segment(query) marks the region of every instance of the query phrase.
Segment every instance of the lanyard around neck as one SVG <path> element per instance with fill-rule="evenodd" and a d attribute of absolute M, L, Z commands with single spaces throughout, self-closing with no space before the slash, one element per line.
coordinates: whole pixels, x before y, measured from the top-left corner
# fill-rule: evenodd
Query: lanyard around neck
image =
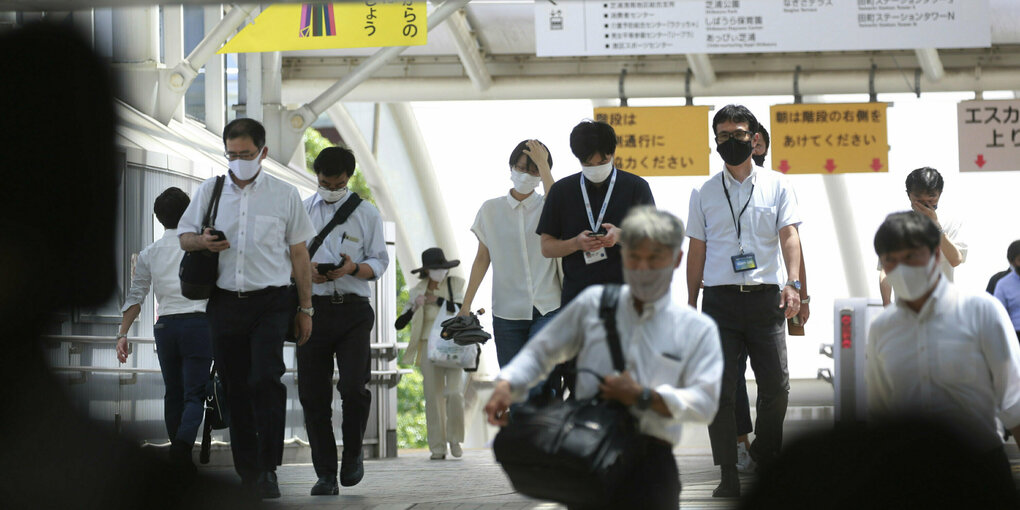
<path fill-rule="evenodd" d="M 720 175 L 724 192 L 731 215 L 736 230 L 741 253 L 743 253 L 743 249 L 741 237 L 742 229 L 739 220 L 746 210 L 753 195 L 754 185 L 753 181 L 748 198 L 743 207 L 738 214 L 734 213 L 733 208 L 725 181 L 725 169 Z"/>
<path fill-rule="evenodd" d="M 609 185 L 597 221 L 593 217 L 589 197 L 586 190 L 585 182 L 585 178 L 582 174 L 580 181 L 580 185 L 587 215 L 592 232 L 598 232 L 603 222 L 609 201 L 614 188 L 617 175 L 616 169 L 614 167 Z"/>

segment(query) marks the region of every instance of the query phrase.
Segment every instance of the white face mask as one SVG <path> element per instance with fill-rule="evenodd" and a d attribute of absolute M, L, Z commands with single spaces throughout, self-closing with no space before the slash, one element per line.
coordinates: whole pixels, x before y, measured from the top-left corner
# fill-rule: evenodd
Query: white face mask
<path fill-rule="evenodd" d="M 623 268 L 623 275 L 624 281 L 630 288 L 631 294 L 635 298 L 643 303 L 650 303 L 656 301 L 667 293 L 671 284 L 674 267 L 669 266 L 659 269 L 633 269 Z"/>
<path fill-rule="evenodd" d="M 613 169 L 613 159 L 611 158 L 607 163 L 595 166 L 582 166 L 582 172 L 585 178 L 594 183 L 600 183 L 606 180 L 609 176 Z"/>
<path fill-rule="evenodd" d="M 428 277 L 432 280 L 438 283 L 445 279 L 448 273 L 448 269 L 432 269 L 428 271 Z"/>
<path fill-rule="evenodd" d="M 897 297 L 908 301 L 912 301 L 920 298 L 934 286 L 938 279 L 940 273 L 936 266 L 936 259 L 934 254 L 925 266 L 911 266 L 901 263 L 887 275 L 886 281 L 890 284 Z"/>
<path fill-rule="evenodd" d="M 540 176 L 536 176 L 513 169 L 511 171 L 511 179 L 513 183 L 514 190 L 522 194 L 529 194 L 537 187 L 541 180 Z"/>
<path fill-rule="evenodd" d="M 253 179 L 258 173 L 261 167 L 261 162 L 259 157 L 252 160 L 237 159 L 228 161 L 228 166 L 231 172 L 238 180 L 245 181 Z"/>
<path fill-rule="evenodd" d="M 337 190 L 329 190 L 320 186 L 317 191 L 319 195 L 322 199 L 328 203 L 333 203 L 338 201 L 345 197 L 348 192 L 347 186 Z"/>

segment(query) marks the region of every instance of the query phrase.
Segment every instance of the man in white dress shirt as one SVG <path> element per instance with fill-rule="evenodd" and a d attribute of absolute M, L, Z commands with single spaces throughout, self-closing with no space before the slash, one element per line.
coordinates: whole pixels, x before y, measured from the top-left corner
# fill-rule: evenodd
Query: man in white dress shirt
<path fill-rule="evenodd" d="M 158 304 L 157 321 L 153 328 L 158 357 L 165 388 L 164 403 L 164 420 L 171 445 L 169 455 L 171 462 L 190 471 L 194 470 L 191 452 L 203 419 L 206 391 L 212 355 L 209 327 L 205 312 L 207 300 L 190 300 L 182 296 L 178 272 L 184 253 L 180 248 L 177 230 L 179 220 L 190 203 L 189 196 L 179 188 L 171 187 L 162 192 L 154 201 L 153 211 L 165 230 L 164 235 L 139 253 L 133 270 L 131 286 L 122 308 L 123 318 L 117 338 L 117 355 L 120 362 L 125 362 L 129 354 L 127 333 L 141 312 L 141 307 L 151 288 Z"/>
<path fill-rule="evenodd" d="M 180 246 L 187 251 L 208 250 L 219 254 L 216 287 L 206 307 L 212 332 L 213 352 L 231 410 L 230 437 L 234 466 L 244 485 L 253 488 L 263 499 L 280 497 L 275 468 L 282 463 L 287 390 L 281 379 L 286 369 L 283 357 L 283 343 L 290 321 L 296 321 L 299 346 L 308 340 L 312 330 L 311 273 L 306 241 L 316 234 L 295 187 L 262 171 L 261 163 L 268 155 L 264 127 L 253 119 L 241 118 L 233 121 L 224 128 L 225 155 L 229 163 L 229 176 L 223 188 L 214 227 L 226 235 L 223 241 L 201 224 L 214 188 L 215 178 L 207 179 L 197 190 L 179 225 Z M 299 309 L 294 311 L 287 290 L 293 274 L 297 286 Z"/>
<path fill-rule="evenodd" d="M 556 364 L 577 356 L 577 366 L 606 375 L 603 384 L 587 374 L 578 375 L 577 382 L 578 399 L 599 396 L 629 405 L 647 445 L 645 458 L 626 485 L 626 493 L 616 495 L 606 506 L 614 508 L 678 508 L 680 491 L 679 474 L 671 449 L 680 442 L 683 422 L 711 422 L 717 409 L 722 371 L 722 358 L 717 327 L 709 318 L 673 301 L 670 290 L 674 270 L 682 260 L 683 224 L 675 216 L 648 206 L 633 208 L 621 225 L 623 274 L 626 285 L 622 288 L 616 314 L 626 369 L 621 375 L 614 372 L 605 330 L 598 313 L 603 286 L 595 285 L 587 288 L 538 333 L 500 373 L 491 398 L 484 409 L 491 424 L 507 424 L 510 402 L 524 400 L 529 388 L 543 380 Z"/>
<path fill-rule="evenodd" d="M 692 191 L 689 212 L 689 254 L 687 266 L 688 304 L 696 308 L 703 281 L 704 288 L 703 312 L 714 319 L 719 328 L 724 358 L 724 372 L 718 413 L 709 428 L 714 462 L 721 470 L 721 483 L 713 493 L 713 497 L 736 497 L 740 495 L 740 483 L 736 466 L 737 454 L 734 403 L 740 360 L 746 355 L 755 374 L 759 397 L 755 439 L 750 448 L 751 457 L 759 464 L 771 462 L 780 452 L 789 391 L 785 321 L 800 312 L 800 242 L 797 228 L 800 222 L 795 195 L 786 177 L 778 172 L 756 169 L 751 158 L 759 122 L 745 106 L 727 104 L 713 118 L 713 129 L 718 151 L 725 163 L 724 170 Z"/>
<path fill-rule="evenodd" d="M 375 207 L 349 190 L 348 184 L 355 172 L 355 156 L 348 148 L 328 147 L 319 153 L 313 164 L 319 183 L 317 193 L 303 201 L 316 232 L 321 232 L 339 210 L 352 199 L 358 202 L 344 222 L 333 227 L 312 256 L 313 305 L 316 309 L 313 332 L 308 342 L 297 348 L 298 386 L 315 469 L 318 480 L 311 490 L 312 495 L 338 495 L 336 443 L 332 423 L 332 385 L 334 355 L 339 373 L 337 388 L 342 400 L 343 457 L 340 469 L 340 483 L 345 486 L 357 485 L 363 476 L 362 442 L 371 407 L 371 394 L 367 386 L 370 379 L 371 336 L 375 315 L 370 303 L 371 291 L 370 282 L 380 278 L 389 264 L 381 216 Z"/>
<path fill-rule="evenodd" d="M 909 211 L 889 215 L 875 234 L 874 246 L 896 296 L 896 305 L 887 307 L 872 323 L 868 336 L 866 380 L 869 417 L 873 420 L 908 417 L 939 421 L 953 429 L 982 456 L 990 484 L 1001 483 L 1013 491 L 1010 466 L 997 431 L 996 416 L 1017 437 L 1020 432 L 1020 351 L 1010 319 L 1000 302 L 986 293 L 969 293 L 957 288 L 939 269 L 943 234 L 930 218 L 918 212 Z"/>

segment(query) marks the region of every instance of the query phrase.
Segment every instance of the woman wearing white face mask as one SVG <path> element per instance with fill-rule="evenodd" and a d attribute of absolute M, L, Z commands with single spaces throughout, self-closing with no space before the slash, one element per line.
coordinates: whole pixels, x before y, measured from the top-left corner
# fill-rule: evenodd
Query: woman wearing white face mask
<path fill-rule="evenodd" d="M 434 324 L 440 318 L 455 314 L 463 300 L 464 279 L 454 276 L 448 276 L 449 269 L 459 265 L 459 260 L 447 261 L 441 248 L 428 248 L 422 254 L 422 267 L 410 272 L 420 274 L 422 280 L 410 290 L 407 310 L 396 320 L 395 327 L 399 330 L 411 324 L 410 340 L 401 361 L 406 364 L 418 364 L 422 372 L 426 412 L 427 436 L 432 461 L 445 459 L 448 443 L 450 452 L 455 458 L 462 455 L 461 443 L 464 438 L 464 401 L 465 371 L 460 368 L 447 368 L 434 365 L 427 356 L 427 343 Z"/>
<path fill-rule="evenodd" d="M 473 263 L 461 315 L 468 315 L 478 288 L 491 263 L 494 272 L 492 296 L 493 330 L 500 367 L 506 365 L 521 348 L 559 310 L 561 289 L 557 259 L 545 258 L 541 252 L 541 238 L 535 233 L 544 203 L 544 195 L 534 192 L 540 181 L 546 193 L 553 184 L 551 173 L 552 159 L 546 146 L 537 140 L 526 140 L 519 143 L 512 152 L 509 159 L 511 187 L 506 195 L 487 200 L 479 210 L 471 229 L 479 241 L 477 254 Z"/>

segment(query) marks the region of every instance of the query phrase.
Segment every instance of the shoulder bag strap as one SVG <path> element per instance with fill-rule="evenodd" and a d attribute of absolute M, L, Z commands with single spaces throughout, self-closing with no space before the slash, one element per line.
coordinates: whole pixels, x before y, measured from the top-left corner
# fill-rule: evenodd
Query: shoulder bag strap
<path fill-rule="evenodd" d="M 616 323 L 616 313 L 620 292 L 620 284 L 605 284 L 600 302 L 599 315 L 606 329 L 607 338 L 615 370 L 622 373 L 625 369 L 624 358 L 618 329 Z"/>
<path fill-rule="evenodd" d="M 313 239 L 308 248 L 309 254 L 309 260 L 312 257 L 322 244 L 325 238 L 336 226 L 345 222 L 362 200 L 356 193 L 351 192 L 351 196 L 347 200 L 336 212 L 333 217 Z"/>
<path fill-rule="evenodd" d="M 226 176 L 222 175 L 217 177 L 211 199 L 204 218 L 202 230 L 199 234 L 204 233 L 204 228 L 214 226 L 216 217 L 218 212 L 218 207 Z"/>

